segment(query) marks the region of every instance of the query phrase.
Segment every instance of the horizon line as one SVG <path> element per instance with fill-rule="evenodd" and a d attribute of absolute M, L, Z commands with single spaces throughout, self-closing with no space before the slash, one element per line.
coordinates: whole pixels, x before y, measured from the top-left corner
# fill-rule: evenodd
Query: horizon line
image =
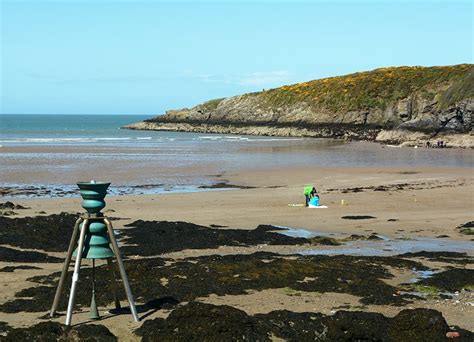
<path fill-rule="evenodd" d="M 146 114 L 126 113 L 119 113 L 121 114 L 115 113 L 0 113 L 0 115 L 134 115 L 138 116 L 140 115 L 144 116 L 148 115 L 153 116 L 153 115 L 157 116 L 161 114 Z"/>

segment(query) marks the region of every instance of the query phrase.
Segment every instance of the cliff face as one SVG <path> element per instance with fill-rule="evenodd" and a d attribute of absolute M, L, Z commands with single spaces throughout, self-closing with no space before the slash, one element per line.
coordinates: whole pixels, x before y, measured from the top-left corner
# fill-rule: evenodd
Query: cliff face
<path fill-rule="evenodd" d="M 373 140 L 383 130 L 399 130 L 420 132 L 431 136 L 448 132 L 463 133 L 471 133 L 474 108 L 474 65 L 463 64 L 454 66 L 438 67 L 405 67 L 385 68 L 343 76 L 323 79 L 281 87 L 265 91 L 209 101 L 189 109 L 171 110 L 164 115 L 148 120 L 143 124 L 128 127 L 139 129 L 157 129 L 225 133 L 359 138 Z"/>

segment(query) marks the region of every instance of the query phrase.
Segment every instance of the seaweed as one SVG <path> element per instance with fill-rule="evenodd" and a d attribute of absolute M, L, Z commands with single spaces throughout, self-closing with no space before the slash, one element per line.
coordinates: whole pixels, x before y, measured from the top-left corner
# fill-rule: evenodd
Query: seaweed
<path fill-rule="evenodd" d="M 134 332 L 138 335 L 142 337 L 142 341 L 194 341 L 198 340 L 203 341 L 270 341 L 268 334 L 259 324 L 257 320 L 254 319 L 243 311 L 226 305 L 219 306 L 197 302 L 192 302 L 176 309 L 165 319 L 158 318 L 144 322 L 141 327 Z"/>
<path fill-rule="evenodd" d="M 5 244 L 28 249 L 38 249 L 55 252 L 61 252 L 67 250 L 72 233 L 74 225 L 79 215 L 64 213 L 47 216 L 43 216 L 19 218 L 9 218 L 0 216 L 0 244 Z"/>
<path fill-rule="evenodd" d="M 0 203 L 0 209 L 4 210 L 6 209 L 11 210 L 15 210 L 30 209 L 27 207 L 25 207 L 21 205 L 12 203 L 13 202 L 8 201 L 6 202 Z"/>
<path fill-rule="evenodd" d="M 7 324 L 9 323 L 2 321 L 0 321 L 0 334 L 3 334 L 7 332 L 13 328 Z M 2 338 L 0 335 L 0 342 Z"/>
<path fill-rule="evenodd" d="M 14 271 L 19 269 L 23 270 L 40 269 L 42 269 L 41 268 L 34 266 L 24 265 L 21 265 L 17 266 L 6 266 L 2 268 L 0 268 L 0 272 L 14 272 Z"/>
<path fill-rule="evenodd" d="M 256 187 L 251 186 L 247 186 L 231 184 L 226 181 L 222 181 L 211 185 L 203 185 L 198 187 L 201 189 L 255 189 Z"/>
<path fill-rule="evenodd" d="M 288 236 L 275 232 L 284 229 L 268 225 L 260 225 L 256 228 L 252 230 L 238 229 L 216 229 L 185 222 L 151 221 L 145 221 L 139 220 L 127 225 L 127 227 L 132 227 L 121 232 L 123 242 L 128 244 L 121 249 L 128 255 L 153 256 L 164 253 L 173 252 L 188 249 L 198 249 L 217 248 L 221 246 L 250 246 L 259 244 L 278 245 L 296 245 L 312 242 L 304 238 L 297 238 Z"/>
<path fill-rule="evenodd" d="M 318 244 L 322 245 L 337 246 L 342 244 L 339 242 L 334 238 L 322 236 L 317 236 L 309 239 L 312 244 Z"/>
<path fill-rule="evenodd" d="M 439 273 L 435 273 L 432 277 L 420 280 L 415 284 L 422 285 L 433 286 L 442 290 L 450 292 L 460 291 L 462 289 L 474 286 L 474 270 L 470 269 L 464 269 L 454 268 Z"/>
<path fill-rule="evenodd" d="M 424 251 L 418 252 L 408 252 L 403 254 L 397 255 L 397 257 L 404 258 L 414 258 L 419 257 L 428 259 L 432 261 L 451 263 L 462 264 L 470 264 L 474 263 L 474 257 L 470 256 L 466 253 L 462 252 L 458 252 L 442 251 L 438 252 Z"/>
<path fill-rule="evenodd" d="M 141 327 L 135 330 L 135 334 L 141 337 L 143 341 L 247 341 L 270 341 L 276 338 L 292 342 L 307 341 L 444 341 L 450 328 L 439 311 L 427 309 L 419 309 L 403 310 L 393 318 L 386 317 L 382 314 L 356 311 L 339 311 L 330 316 L 319 313 L 302 312 L 298 313 L 285 310 L 274 311 L 264 314 L 249 315 L 242 311 L 226 305 L 215 305 L 198 302 L 191 302 L 175 309 L 166 319 L 158 318 L 144 322 Z M 471 341 L 474 334 L 466 330 L 458 329 L 461 341 Z"/>
<path fill-rule="evenodd" d="M 82 325 L 71 328 L 56 322 L 42 322 L 33 326 L 25 328 L 21 328 L 9 329 L 6 336 L 0 338 L 1 341 L 10 342 L 15 342 L 19 341 L 26 342 L 30 341 L 34 342 L 39 341 L 89 341 L 102 342 L 117 341 L 117 339 L 104 325 L 92 325 L 94 324 Z"/>
<path fill-rule="evenodd" d="M 460 225 L 456 228 L 458 229 L 460 233 L 467 235 L 474 235 L 474 221 L 470 221 L 468 222 Z"/>
<path fill-rule="evenodd" d="M 343 219 L 352 220 L 359 220 L 372 219 L 376 218 L 376 217 L 368 215 L 346 215 L 348 216 L 344 216 L 340 217 Z"/>
<path fill-rule="evenodd" d="M 147 302 L 163 298 L 173 298 L 179 303 L 214 294 L 221 296 L 229 294 L 234 295 L 244 295 L 249 290 L 257 290 L 287 288 L 297 291 L 316 292 L 322 293 L 327 292 L 346 293 L 361 297 L 362 304 L 386 304 L 403 305 L 408 303 L 407 297 L 394 295 L 398 290 L 382 280 L 393 277 L 386 266 L 410 269 L 427 269 L 421 264 L 411 260 L 389 257 L 327 256 L 321 255 L 284 257 L 277 254 L 261 252 L 248 255 L 214 255 L 183 259 L 170 263 L 170 259 L 152 258 L 125 261 L 125 265 L 134 295 L 139 302 Z M 0 305 L 0 311 L 12 313 L 24 311 L 38 312 L 49 310 L 53 298 L 59 272 L 44 276 L 37 276 L 27 279 L 40 285 L 22 290 L 15 294 L 15 299 Z M 96 291 L 97 305 L 104 306 L 113 303 L 111 278 L 104 264 L 96 269 L 96 285 L 102 291 Z M 90 302 L 91 284 L 91 268 L 81 269 L 79 286 L 77 287 L 76 302 L 78 306 L 88 306 Z M 67 295 L 63 295 L 59 310 L 65 310 Z M 119 298 L 125 299 L 124 291 L 119 290 Z M 69 283 L 73 272 L 69 272 L 67 279 Z"/>
<path fill-rule="evenodd" d="M 44 253 L 33 251 L 24 251 L 10 248 L 2 246 L 0 246 L 0 261 L 7 262 L 17 262 L 38 263 L 49 262 L 53 263 L 57 263 L 62 262 L 62 259 L 56 257 L 50 256 Z"/>

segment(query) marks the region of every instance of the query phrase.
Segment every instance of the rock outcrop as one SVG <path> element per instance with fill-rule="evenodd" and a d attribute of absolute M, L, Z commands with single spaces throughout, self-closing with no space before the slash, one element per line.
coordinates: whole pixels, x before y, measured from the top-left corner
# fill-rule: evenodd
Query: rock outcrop
<path fill-rule="evenodd" d="M 471 134 L 474 109 L 474 67 L 471 63 L 461 65 L 437 67 L 405 67 L 383 68 L 371 71 L 295 84 L 260 92 L 252 93 L 209 101 L 189 109 L 171 110 L 162 115 L 141 123 L 132 124 L 125 127 L 131 129 L 166 130 L 194 132 L 290 136 L 327 137 L 366 140 L 374 140 L 393 143 L 412 142 L 416 144 L 437 137 L 449 142 L 452 135 L 464 134 L 464 138 L 455 140 L 462 146 L 474 146 Z"/>

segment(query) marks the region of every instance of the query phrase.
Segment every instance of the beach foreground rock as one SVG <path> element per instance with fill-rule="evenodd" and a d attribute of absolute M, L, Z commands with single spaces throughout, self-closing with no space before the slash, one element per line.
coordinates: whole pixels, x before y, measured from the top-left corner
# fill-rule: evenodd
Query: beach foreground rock
<path fill-rule="evenodd" d="M 271 312 L 267 314 L 248 315 L 243 311 L 225 305 L 219 306 L 196 302 L 192 302 L 174 310 L 166 319 L 159 318 L 147 321 L 135 332 L 145 341 L 270 341 L 275 337 L 288 341 L 444 341 L 450 329 L 442 315 L 437 310 L 423 309 L 403 310 L 393 318 L 386 317 L 382 314 L 361 312 L 339 311 L 331 316 L 307 312 L 297 313 L 285 310 Z M 458 330 L 460 337 L 459 341 L 470 341 L 474 336 L 472 332 Z"/>

